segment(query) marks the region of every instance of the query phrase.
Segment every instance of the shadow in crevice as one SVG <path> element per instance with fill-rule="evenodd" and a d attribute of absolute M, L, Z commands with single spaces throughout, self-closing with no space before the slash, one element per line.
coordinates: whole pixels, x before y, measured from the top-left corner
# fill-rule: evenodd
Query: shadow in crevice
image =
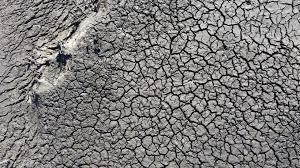
<path fill-rule="evenodd" d="M 62 52 L 59 52 L 59 53 L 56 58 L 56 61 L 61 69 L 62 66 L 66 66 L 67 62 L 71 57 L 71 56 L 72 55 L 68 54 Z"/>
<path fill-rule="evenodd" d="M 33 93 L 31 96 L 31 100 L 32 106 L 33 104 L 35 108 L 39 108 L 41 104 L 40 105 L 41 98 L 39 94 L 37 93 Z"/>

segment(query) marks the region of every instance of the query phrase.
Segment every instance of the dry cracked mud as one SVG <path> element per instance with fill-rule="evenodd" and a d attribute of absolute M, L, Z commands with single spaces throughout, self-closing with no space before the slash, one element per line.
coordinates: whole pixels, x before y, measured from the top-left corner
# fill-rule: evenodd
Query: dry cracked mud
<path fill-rule="evenodd" d="M 135 168 L 144 167 L 193 168 L 300 168 L 300 1 L 296 0 L 0 0 L 0 168 L 96 168 L 100 167 Z"/>

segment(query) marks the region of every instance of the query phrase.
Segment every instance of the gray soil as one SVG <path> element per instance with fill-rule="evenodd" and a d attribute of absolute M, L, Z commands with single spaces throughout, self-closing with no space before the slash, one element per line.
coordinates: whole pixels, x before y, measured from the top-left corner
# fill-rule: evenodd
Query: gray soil
<path fill-rule="evenodd" d="M 300 168 L 300 1 L 296 0 L 0 0 L 0 168 L 90 168 L 107 167 L 126 168 L 155 167 L 178 168 Z"/>

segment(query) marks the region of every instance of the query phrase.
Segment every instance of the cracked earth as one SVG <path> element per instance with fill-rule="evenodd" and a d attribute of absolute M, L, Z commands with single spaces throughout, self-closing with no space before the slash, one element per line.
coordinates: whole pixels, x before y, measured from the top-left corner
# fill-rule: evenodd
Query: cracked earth
<path fill-rule="evenodd" d="M 0 0 L 0 157 L 0 168 L 96 168 L 101 167 L 134 168 L 146 167 L 187 168 L 191 167 L 208 168 L 300 168 L 300 1 L 292 0 L 114 0 Z"/>

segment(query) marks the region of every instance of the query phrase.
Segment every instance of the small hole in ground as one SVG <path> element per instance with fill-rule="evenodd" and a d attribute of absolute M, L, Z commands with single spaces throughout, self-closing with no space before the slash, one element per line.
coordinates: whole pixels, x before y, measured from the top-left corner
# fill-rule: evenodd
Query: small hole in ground
<path fill-rule="evenodd" d="M 33 93 L 32 98 L 32 103 L 35 107 L 39 107 L 40 105 L 40 95 L 36 93 Z"/>
<path fill-rule="evenodd" d="M 62 53 L 59 53 L 56 58 L 56 60 L 59 64 L 59 66 L 63 65 L 64 67 L 67 63 L 67 60 L 71 58 L 71 55 Z"/>

